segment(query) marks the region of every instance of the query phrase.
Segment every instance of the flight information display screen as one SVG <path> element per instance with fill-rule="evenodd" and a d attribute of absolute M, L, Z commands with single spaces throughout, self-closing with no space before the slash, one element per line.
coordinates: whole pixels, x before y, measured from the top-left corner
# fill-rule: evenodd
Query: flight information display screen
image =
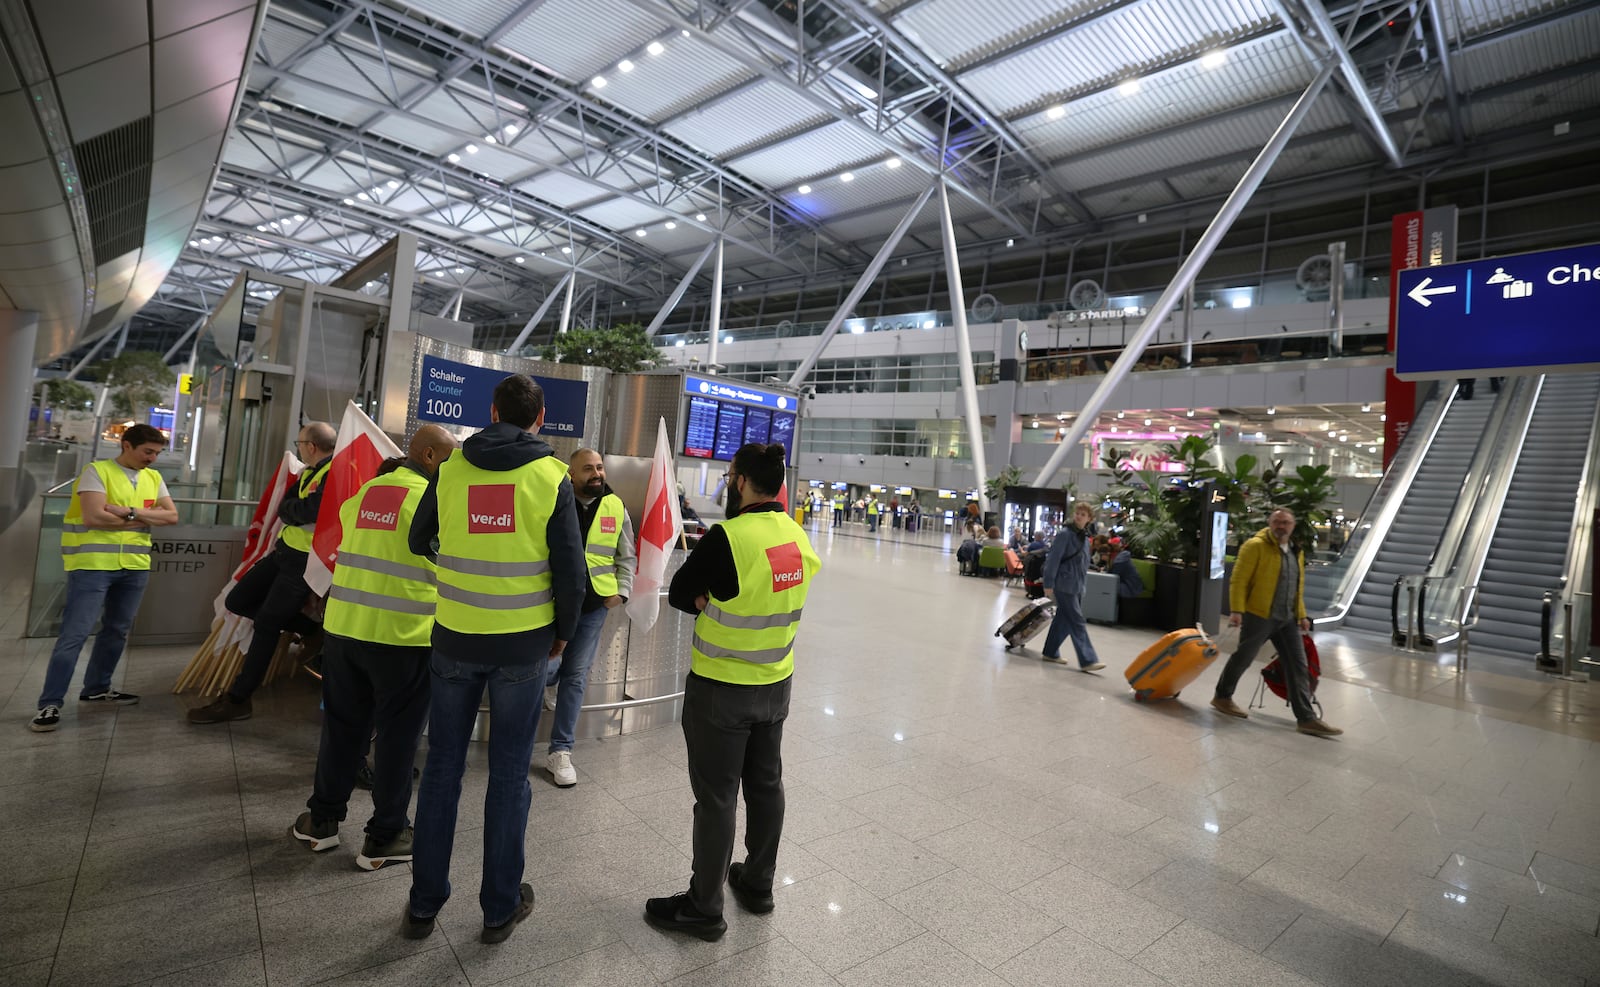
<path fill-rule="evenodd" d="M 770 441 L 769 437 L 773 413 L 764 409 L 752 408 L 747 411 L 743 440 L 745 444 L 754 443 L 766 444 Z"/>
<path fill-rule="evenodd" d="M 793 442 L 796 417 L 793 413 L 778 412 L 773 415 L 771 425 L 769 442 L 780 443 L 784 447 L 786 464 L 793 465 Z"/>
<path fill-rule="evenodd" d="M 718 412 L 721 402 L 708 398 L 691 396 L 685 439 L 684 454 L 689 457 L 709 459 L 713 457 L 715 447 Z"/>
<path fill-rule="evenodd" d="M 743 405 L 722 403 L 718 411 L 714 453 L 713 459 L 731 461 L 743 442 L 744 430 L 747 410 Z"/>

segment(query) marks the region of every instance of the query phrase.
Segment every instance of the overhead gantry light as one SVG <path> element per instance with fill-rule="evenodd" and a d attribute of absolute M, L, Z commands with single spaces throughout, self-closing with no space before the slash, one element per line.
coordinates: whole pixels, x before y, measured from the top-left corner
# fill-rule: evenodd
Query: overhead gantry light
<path fill-rule="evenodd" d="M 617 66 L 618 70 L 623 73 L 628 73 L 634 70 L 634 63 L 628 59 L 622 59 Z"/>
<path fill-rule="evenodd" d="M 662 55 L 665 51 L 664 45 L 658 41 L 652 41 L 647 46 L 646 51 L 653 57 Z"/>
<path fill-rule="evenodd" d="M 592 86 L 597 89 L 603 89 L 607 85 L 607 81 L 605 77 L 601 75 L 597 75 L 591 79 Z"/>
<path fill-rule="evenodd" d="M 452 164 L 456 164 L 459 163 L 461 159 L 459 153 L 452 152 L 447 155 L 447 161 Z"/>

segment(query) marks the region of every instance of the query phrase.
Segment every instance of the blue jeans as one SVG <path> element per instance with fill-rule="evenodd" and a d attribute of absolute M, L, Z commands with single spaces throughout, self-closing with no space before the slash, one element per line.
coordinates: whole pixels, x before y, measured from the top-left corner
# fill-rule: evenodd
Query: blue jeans
<path fill-rule="evenodd" d="M 60 633 L 50 658 L 43 690 L 38 701 L 38 708 L 63 705 L 82 648 L 99 619 L 101 626 L 96 638 L 80 695 L 95 695 L 109 690 L 113 674 L 123 652 L 149 578 L 149 570 L 75 570 L 67 572 L 67 589 Z"/>
<path fill-rule="evenodd" d="M 553 624 L 533 644 L 537 658 L 527 665 L 488 665 L 457 662 L 434 651 L 431 660 L 431 702 L 429 716 L 429 749 L 419 789 L 414 836 L 413 882 L 409 899 L 410 914 L 419 919 L 435 916 L 450 897 L 449 871 L 469 739 L 486 687 L 492 719 L 488 749 L 489 781 L 484 803 L 483 866 L 479 899 L 486 926 L 499 926 L 511 920 L 519 903 L 524 866 L 524 847 L 531 792 L 528 774 L 542 702 L 547 653 L 554 640 Z"/>
<path fill-rule="evenodd" d="M 558 685 L 557 702 L 548 747 L 549 751 L 572 750 L 576 726 L 580 713 L 588 676 L 609 610 L 602 607 L 580 617 L 576 632 L 565 648 L 560 659 L 550 662 L 546 685 Z"/>
<path fill-rule="evenodd" d="M 1056 611 L 1046 635 L 1042 653 L 1047 657 L 1058 658 L 1060 646 L 1070 636 L 1080 668 L 1100 661 L 1088 636 L 1086 621 L 1080 608 L 1084 586 L 1078 586 L 1075 591 L 1060 587 L 1053 588 L 1056 605 Z"/>

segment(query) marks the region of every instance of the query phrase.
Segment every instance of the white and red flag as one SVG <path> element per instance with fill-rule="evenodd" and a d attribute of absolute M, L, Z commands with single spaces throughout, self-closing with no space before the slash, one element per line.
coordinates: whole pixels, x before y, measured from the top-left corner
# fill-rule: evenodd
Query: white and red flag
<path fill-rule="evenodd" d="M 333 570 L 342 534 L 340 507 L 364 484 L 375 476 L 384 459 L 401 455 L 401 450 L 353 401 L 348 403 L 338 432 L 336 449 L 327 474 L 319 485 L 322 493 L 311 551 L 304 573 L 305 582 L 317 596 L 325 596 L 331 587 Z"/>
<path fill-rule="evenodd" d="M 272 551 L 283 525 L 277 516 L 278 506 L 304 465 L 292 452 L 285 452 L 271 481 L 261 495 L 246 535 L 244 551 L 240 562 L 214 602 L 214 612 L 220 618 L 227 616 L 224 600 L 233 587 L 253 565 Z"/>
<path fill-rule="evenodd" d="M 671 551 L 680 539 L 683 525 L 677 498 L 674 463 L 665 420 L 661 417 L 658 424 L 657 444 L 648 484 L 645 511 L 639 526 L 637 550 L 638 562 L 631 595 L 625 610 L 639 631 L 648 632 L 659 616 L 659 593 L 666 582 L 666 570 Z"/>

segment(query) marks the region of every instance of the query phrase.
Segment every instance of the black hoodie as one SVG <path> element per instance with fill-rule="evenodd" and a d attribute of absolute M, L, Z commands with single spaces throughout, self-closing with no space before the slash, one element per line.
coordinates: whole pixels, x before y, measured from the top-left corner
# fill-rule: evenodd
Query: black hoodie
<path fill-rule="evenodd" d="M 555 638 L 568 642 L 575 633 L 587 587 L 586 562 L 570 479 L 563 478 L 558 488 L 554 508 L 547 525 L 546 537 L 550 552 L 555 613 Z M 549 652 L 536 649 L 535 642 L 545 634 L 544 628 L 501 634 L 463 634 L 435 624 L 432 647 L 448 658 L 465 663 L 499 665 L 518 665 L 547 660 Z M 534 434 L 504 422 L 492 424 L 463 443 L 460 453 L 476 468 L 493 471 L 510 471 L 553 454 L 551 447 Z M 437 473 L 416 506 L 408 541 L 414 554 L 435 558 L 438 530 Z"/>

